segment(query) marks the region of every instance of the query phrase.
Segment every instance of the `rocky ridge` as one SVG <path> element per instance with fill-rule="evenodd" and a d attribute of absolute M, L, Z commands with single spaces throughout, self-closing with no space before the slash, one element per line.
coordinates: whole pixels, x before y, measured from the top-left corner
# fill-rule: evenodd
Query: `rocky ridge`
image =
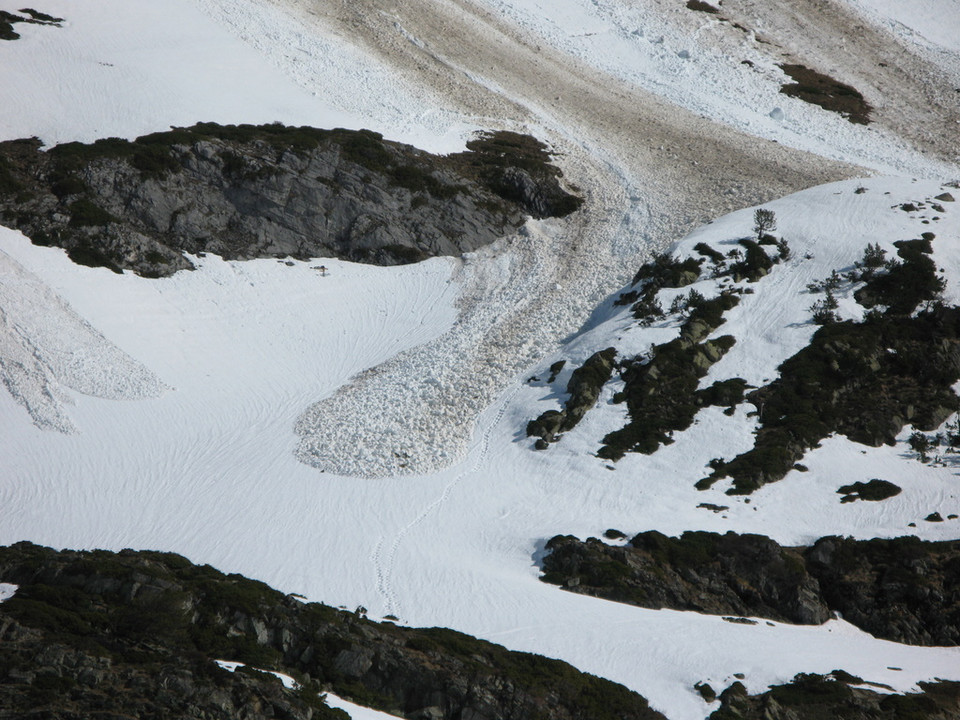
<path fill-rule="evenodd" d="M 736 681 L 719 695 L 721 707 L 710 715 L 710 720 L 831 720 L 838 717 L 847 720 L 949 720 L 957 717 L 960 712 L 960 683 L 947 681 L 918 683 L 921 691 L 902 695 L 889 693 L 889 687 L 869 682 L 839 669 L 827 675 L 799 674 L 789 683 L 773 686 L 766 693 L 750 696 L 742 683 Z M 702 693 L 707 697 L 715 693 L 707 686 L 699 686 Z"/>
<path fill-rule="evenodd" d="M 544 558 L 542 579 L 570 591 L 655 609 L 690 610 L 728 616 L 749 616 L 802 624 L 821 624 L 838 612 L 844 619 L 877 637 L 917 645 L 955 646 L 960 643 L 960 541 L 926 542 L 913 537 L 866 540 L 825 536 L 809 547 L 783 547 L 765 536 L 733 533 L 687 532 L 675 539 L 651 530 L 634 536 L 626 545 L 611 545 L 593 537 L 584 542 L 570 536 L 556 536 L 547 543 L 548 555 Z"/>
<path fill-rule="evenodd" d="M 528 218 L 566 215 L 580 207 L 580 200 L 564 190 L 546 147 L 531 137 L 505 132 L 480 135 L 468 143 L 468 151 L 442 158 L 389 140 L 374 132 L 250 125 L 228 126 L 204 123 L 127 141 L 111 137 L 91 144 L 67 143 L 43 152 L 37 138 L 0 143 L 0 219 L 25 233 L 35 244 L 63 246 L 76 262 L 157 277 L 193 266 L 184 254 L 215 253 L 231 260 L 259 257 L 333 257 L 379 264 L 401 264 L 439 255 L 456 255 L 476 249 L 518 229 Z"/>
<path fill-rule="evenodd" d="M 56 720 L 109 713 L 149 718 L 342 718 L 319 701 L 318 694 L 326 690 L 399 716 L 426 720 L 461 719 L 655 720 L 660 717 L 641 696 L 609 681 L 581 673 L 565 663 L 514 651 L 446 629 L 414 629 L 368 620 L 362 607 L 351 613 L 288 596 L 240 575 L 225 575 L 208 566 L 196 566 L 179 555 L 155 552 L 57 551 L 26 543 L 0 549 L 0 581 L 20 586 L 0 607 L 0 709 L 0 718 L 23 717 L 25 712 Z M 283 688 L 276 676 L 253 671 L 233 675 L 217 667 L 215 659 L 244 662 L 253 668 L 290 674 L 300 683 L 300 690 Z"/>

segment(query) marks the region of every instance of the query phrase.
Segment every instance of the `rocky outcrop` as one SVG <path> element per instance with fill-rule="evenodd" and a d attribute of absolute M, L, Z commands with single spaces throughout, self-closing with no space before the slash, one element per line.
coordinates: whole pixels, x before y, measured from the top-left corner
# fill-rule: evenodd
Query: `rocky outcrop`
<path fill-rule="evenodd" d="M 26 8 L 19 11 L 21 14 L 0 10 L 0 40 L 16 40 L 22 36 L 14 29 L 14 24 L 23 23 L 61 27 L 64 19 L 49 15 L 30 8 Z"/>
<path fill-rule="evenodd" d="M 850 720 L 952 720 L 960 715 L 960 683 L 947 681 L 918 683 L 920 691 L 902 695 L 889 692 L 890 687 L 875 684 L 840 670 L 836 670 L 828 675 L 799 674 L 790 683 L 774 686 L 764 693 L 750 696 L 742 683 L 736 682 L 720 694 L 721 707 L 710 715 L 710 720 L 822 720 L 826 718 L 842 718 Z M 863 685 L 878 687 L 877 692 Z"/>
<path fill-rule="evenodd" d="M 407 628 L 367 620 L 362 609 L 349 613 L 284 595 L 259 582 L 193 564 L 178 555 L 149 552 L 58 552 L 26 543 L 0 549 L 0 581 L 19 585 L 15 594 L 0 605 L 0 709 L 0 718 L 19 717 L 28 709 L 48 718 L 79 718 L 99 714 L 148 718 L 322 718 L 343 717 L 320 702 L 317 694 L 325 690 L 404 717 L 434 720 L 556 719 L 561 720 L 655 720 L 663 716 L 649 708 L 644 698 L 614 683 L 579 672 L 561 661 L 520 653 L 449 630 Z M 240 661 L 258 669 L 281 671 L 296 678 L 302 688 L 288 691 L 271 675 L 254 672 L 232 675 L 217 668 L 214 659 Z"/>
<path fill-rule="evenodd" d="M 607 434 L 597 455 L 616 462 L 628 452 L 653 453 L 661 446 L 673 442 L 671 434 L 688 428 L 701 408 L 711 404 L 735 404 L 741 401 L 745 383 L 739 379 L 723 381 L 701 390 L 698 385 L 711 366 L 733 347 L 736 339 L 728 335 L 705 341 L 708 335 L 725 322 L 722 314 L 739 304 L 739 296 L 728 291 L 708 300 L 694 293 L 687 305 L 688 314 L 678 338 L 651 348 L 650 353 L 621 361 L 621 378 L 624 382 L 624 389 L 613 397 L 614 403 L 626 402 L 630 419 L 625 427 Z"/>
<path fill-rule="evenodd" d="M 736 616 L 758 616 L 792 623 L 819 624 L 830 618 L 830 611 L 822 599 L 818 582 L 805 571 L 801 554 L 793 549 L 783 548 L 764 536 L 689 532 L 678 538 L 670 538 L 652 530 L 634 537 L 627 546 L 611 546 L 592 538 L 584 542 L 570 536 L 557 536 L 547 543 L 550 553 L 543 561 L 543 580 L 560 585 L 572 591 L 655 609 L 666 608 Z"/>
<path fill-rule="evenodd" d="M 61 246 L 78 262 L 159 277 L 192 266 L 185 254 L 215 253 L 231 260 L 258 257 L 334 257 L 380 264 L 408 263 L 437 255 L 455 255 L 477 249 L 518 228 L 529 217 L 563 216 L 579 207 L 580 201 L 562 188 L 546 147 L 531 137 L 504 132 L 483 135 L 468 143 L 468 151 L 442 158 L 386 139 L 374 132 L 267 126 L 223 126 L 207 123 L 126 141 L 113 138 L 87 145 L 70 143 L 42 152 L 37 139 L 0 142 L 0 219 L 28 235 L 35 243 Z"/>
<path fill-rule="evenodd" d="M 930 238 L 896 243 L 901 261 L 887 262 L 881 271 L 871 271 L 865 285 L 855 292 L 856 299 L 870 308 L 881 298 L 886 309 L 874 308 L 862 322 L 832 320 L 817 330 L 808 345 L 779 365 L 779 378 L 747 395 L 747 400 L 756 407 L 760 423 L 752 449 L 714 467 L 714 473 L 696 483 L 703 490 L 725 476 L 734 482 L 727 494 L 748 494 L 764 484 L 781 480 L 810 449 L 834 432 L 853 441 L 872 446 L 894 443 L 906 424 L 923 431 L 933 431 L 960 408 L 960 400 L 952 388 L 960 378 L 960 307 L 945 305 L 940 296 L 944 283 L 930 257 Z"/>
<path fill-rule="evenodd" d="M 595 353 L 573 372 L 566 388 L 569 397 L 562 411 L 547 411 L 527 425 L 527 435 L 539 437 L 537 448 L 545 449 L 547 443 L 555 441 L 558 434 L 571 430 L 580 422 L 586 413 L 596 405 L 601 391 L 612 375 L 617 352 L 615 348 L 611 347 Z M 551 377 L 555 379 L 556 374 L 551 367 Z M 555 365 L 558 371 L 562 366 Z"/>
<path fill-rule="evenodd" d="M 697 611 L 720 615 L 761 617 L 802 624 L 819 624 L 838 611 L 846 620 L 877 637 L 917 645 L 960 645 L 960 541 L 925 542 L 913 537 L 863 541 L 834 537 L 822 538 L 810 547 L 784 548 L 765 536 L 688 532 L 674 539 L 653 531 L 636 535 L 627 546 L 610 546 L 593 537 L 584 542 L 569 536 L 558 536 L 548 541 L 542 579 L 571 591 L 647 607 Z"/>
<path fill-rule="evenodd" d="M 960 645 L 960 541 L 925 542 L 913 537 L 859 541 L 848 538 L 825 537 L 804 551 L 808 571 L 819 580 L 825 602 L 852 624 L 878 637 L 918 645 Z"/>

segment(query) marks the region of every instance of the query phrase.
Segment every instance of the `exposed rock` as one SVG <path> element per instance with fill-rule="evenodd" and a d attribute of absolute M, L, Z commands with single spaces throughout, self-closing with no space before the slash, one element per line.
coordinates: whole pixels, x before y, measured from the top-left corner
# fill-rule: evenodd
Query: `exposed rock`
<path fill-rule="evenodd" d="M 750 615 L 803 624 L 819 624 L 830 618 L 830 611 L 821 599 L 818 582 L 804 571 L 802 558 L 796 550 L 783 548 L 764 536 L 689 532 L 677 540 L 652 531 L 635 536 L 626 547 L 609 547 L 595 538 L 584 542 L 565 536 L 554 537 L 546 546 L 550 553 L 544 560 L 544 581 L 558 584 L 570 577 L 580 578 L 575 591 L 650 608 L 666 608 L 737 616 Z"/>
<path fill-rule="evenodd" d="M 594 538 L 583 542 L 569 536 L 556 536 L 546 544 L 550 553 L 543 559 L 543 580 L 574 591 L 649 608 L 667 608 L 736 616 L 756 616 L 803 624 L 820 624 L 837 612 L 854 625 L 881 638 L 918 645 L 960 645 L 960 541 L 924 542 L 912 537 L 864 541 L 832 537 L 821 538 L 812 547 L 784 548 L 764 536 L 689 532 L 672 539 L 655 531 L 636 535 L 627 546 L 611 547 Z"/>
<path fill-rule="evenodd" d="M 192 265 L 183 253 L 213 252 L 231 260 L 273 256 L 313 257 L 328 256 L 381 264 L 411 263 L 434 255 L 455 255 L 478 248 L 518 228 L 528 215 L 542 217 L 569 214 L 581 201 L 564 191 L 546 148 L 532 137 L 503 132 L 481 136 L 468 143 L 469 151 L 441 158 L 389 140 L 374 132 L 267 126 L 223 126 L 207 123 L 127 141 L 114 138 L 87 145 L 72 142 L 41 153 L 38 139 L 0 142 L 0 212 L 5 222 L 25 232 L 36 243 L 65 247 L 76 262 L 119 269 L 128 268 L 149 276 L 167 275 Z"/>
<path fill-rule="evenodd" d="M 567 392 L 571 395 L 566 404 L 566 415 L 562 427 L 563 432 L 569 430 L 576 426 L 589 409 L 595 406 L 603 387 L 612 375 L 614 362 L 617 352 L 615 348 L 611 347 L 595 353 L 573 372 L 567 386 Z"/>
<path fill-rule="evenodd" d="M 845 495 L 841 499 L 842 504 L 856 500 L 879 501 L 898 495 L 901 491 L 900 487 L 891 482 L 880 479 L 872 479 L 865 483 L 859 481 L 849 485 L 841 486 L 836 492 Z"/>
<path fill-rule="evenodd" d="M 52 16 L 29 8 L 26 8 L 19 11 L 21 15 L 6 11 L 0 10 L 0 40 L 15 40 L 21 37 L 15 30 L 13 26 L 18 23 L 25 23 L 41 25 L 49 25 L 60 27 L 64 19 Z"/>
<path fill-rule="evenodd" d="M 13 582 L 20 587 L 0 608 L 0 718 L 22 717 L 28 709 L 37 717 L 65 720 L 94 716 L 235 719 L 344 720 L 344 713 L 327 708 L 317 694 L 326 690 L 399 716 L 449 720 L 663 720 L 639 695 L 611 682 L 579 672 L 561 661 L 520 653 L 449 630 L 435 628 L 420 630 L 367 620 L 362 612 L 343 612 L 315 603 L 306 604 L 239 575 L 225 576 L 209 566 L 196 566 L 178 555 L 150 552 L 58 552 L 26 543 L 0 549 L 0 582 Z M 302 683 L 301 690 L 286 690 L 276 677 L 255 669 L 282 671 Z M 214 658 L 244 662 L 250 667 L 232 674 L 216 667 Z"/>
<path fill-rule="evenodd" d="M 710 720 L 823 720 L 827 718 L 842 718 L 850 720 L 953 720 L 960 712 L 960 683 L 945 681 L 933 683 L 919 682 L 920 692 L 903 695 L 866 689 L 862 685 L 875 685 L 878 689 L 889 690 L 886 686 L 878 685 L 836 669 L 828 675 L 799 674 L 789 683 L 771 687 L 767 692 L 753 696 L 749 695 L 742 683 L 735 682 L 720 694 L 721 707 L 710 715 Z"/>
<path fill-rule="evenodd" d="M 716 402 L 724 403 L 734 395 L 737 381 L 724 381 L 722 390 L 715 386 L 698 391 L 699 380 L 735 343 L 733 336 L 724 336 L 701 343 L 700 341 L 724 322 L 723 313 L 739 304 L 739 297 L 731 293 L 722 293 L 716 298 L 689 300 L 689 316 L 681 328 L 678 339 L 652 347 L 649 357 L 639 356 L 622 361 L 620 374 L 625 384 L 624 391 L 614 396 L 614 402 L 626 402 L 631 420 L 625 427 L 607 434 L 597 455 L 610 460 L 618 460 L 627 452 L 653 453 L 662 445 L 672 442 L 671 433 L 689 428 L 699 408 Z M 742 385 L 739 392 L 742 400 Z"/>
<path fill-rule="evenodd" d="M 934 305 L 911 316 L 891 309 L 859 323 L 847 321 L 822 326 L 808 346 L 779 365 L 780 378 L 746 396 L 762 413 L 753 449 L 717 467 L 713 474 L 697 483 L 697 488 L 705 489 L 724 476 L 734 479 L 729 494 L 747 494 L 766 483 L 781 480 L 808 451 L 831 433 L 839 433 L 854 441 L 873 446 L 893 444 L 907 423 L 926 432 L 939 427 L 960 405 L 952 387 L 960 377 L 960 308 Z M 911 300 L 902 307 L 909 314 L 916 303 Z M 918 282 L 911 281 L 912 293 L 920 286 Z M 888 295 L 887 302 L 898 302 Z"/>
<path fill-rule="evenodd" d="M 526 430 L 527 436 L 540 438 L 544 443 L 553 442 L 559 433 L 568 431 L 574 428 L 588 411 L 595 406 L 603 387 L 612 375 L 616 349 L 611 347 L 595 353 L 573 372 L 567 386 L 567 391 L 570 395 L 562 411 L 550 410 L 546 411 L 535 420 L 529 422 Z M 551 377 L 553 380 L 563 366 L 556 362 L 551 368 Z M 538 441 L 537 449 L 545 449 Z"/>

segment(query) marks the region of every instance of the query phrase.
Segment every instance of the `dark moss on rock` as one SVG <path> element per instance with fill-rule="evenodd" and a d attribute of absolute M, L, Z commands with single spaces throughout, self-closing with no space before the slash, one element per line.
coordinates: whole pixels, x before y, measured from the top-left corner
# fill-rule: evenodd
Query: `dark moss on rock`
<path fill-rule="evenodd" d="M 881 501 L 897 495 L 901 492 L 901 488 L 895 484 L 881 479 L 872 479 L 865 483 L 858 481 L 852 484 L 841 486 L 836 492 L 843 495 L 840 502 L 845 503 L 857 500 L 874 501 Z"/>
<path fill-rule="evenodd" d="M 804 569 L 802 557 L 796 549 L 783 548 L 763 536 L 690 532 L 674 539 L 652 531 L 636 535 L 625 547 L 612 547 L 592 538 L 584 543 L 570 536 L 558 536 L 546 543 L 550 553 L 543 561 L 544 579 L 576 592 L 655 609 L 666 608 L 736 616 L 750 615 L 797 623 L 818 624 L 830 618 L 829 610 L 821 599 L 818 584 Z"/>
<path fill-rule="evenodd" d="M 615 402 L 626 402 L 630 419 L 626 426 L 605 436 L 598 456 L 617 461 L 628 452 L 653 453 L 662 445 L 672 443 L 672 433 L 687 429 L 700 409 L 716 401 L 727 405 L 737 393 L 737 382 L 724 383 L 698 391 L 699 380 L 735 343 L 733 336 L 724 336 L 711 340 L 704 339 L 723 322 L 723 313 L 738 304 L 739 297 L 729 292 L 708 300 L 701 298 L 688 307 L 689 313 L 677 339 L 654 347 L 648 357 L 636 357 L 622 362 L 620 374 L 625 384 L 624 390 L 613 398 Z"/>
<path fill-rule="evenodd" d="M 36 139 L 0 143 L 0 212 L 5 220 L 36 241 L 68 249 L 85 243 L 118 266 L 151 276 L 167 275 L 191 266 L 184 253 L 215 253 L 229 259 L 275 256 L 333 256 L 363 262 L 398 264 L 474 250 L 518 228 L 527 217 L 563 216 L 577 209 L 582 201 L 565 190 L 546 146 L 533 138 L 512 133 L 489 133 L 470 141 L 469 151 L 441 158 L 392 141 L 370 131 L 324 130 L 275 124 L 225 126 L 205 123 L 144 136 L 132 141 L 109 137 L 90 144 L 66 143 L 43 153 Z"/>
<path fill-rule="evenodd" d="M 367 620 L 362 612 L 343 612 L 315 603 L 306 604 L 239 575 L 227 575 L 172 554 L 148 552 L 58 552 L 26 543 L 0 549 L 0 581 L 20 585 L 14 596 L 0 605 L 0 708 L 60 720 L 95 716 L 233 719 L 275 718 L 344 720 L 344 714 L 326 707 L 317 694 L 328 689 L 362 704 L 407 717 L 542 720 L 655 720 L 664 716 L 650 709 L 643 698 L 621 686 L 577 671 L 563 662 L 517 652 L 449 630 L 408 628 Z M 212 661 L 217 658 L 244 662 L 259 670 L 277 670 L 294 676 L 302 685 L 301 690 L 286 690 L 274 676 L 253 670 L 235 675 L 219 669 Z"/>
<path fill-rule="evenodd" d="M 573 429 L 590 409 L 594 407 L 604 386 L 612 376 L 616 354 L 616 350 L 611 347 L 593 354 L 583 365 L 573 371 L 566 389 L 569 396 L 562 411 L 553 410 L 547 411 L 527 425 L 527 436 L 537 437 L 547 443 L 555 441 L 559 434 Z M 563 366 L 555 364 L 551 368 L 551 382 Z"/>
<path fill-rule="evenodd" d="M 21 37 L 19 33 L 14 29 L 14 24 L 21 23 L 25 23 L 41 25 L 51 25 L 59 27 L 63 19 L 28 8 L 18 10 L 23 15 L 19 15 L 6 11 L 0 10 L 0 40 L 15 40 Z"/>
<path fill-rule="evenodd" d="M 862 322 L 835 322 L 824 325 L 815 333 L 809 345 L 780 365 L 780 377 L 772 383 L 748 394 L 746 399 L 757 407 L 760 423 L 753 449 L 715 468 L 713 474 L 697 483 L 702 490 L 724 476 L 734 479 L 730 494 L 746 494 L 769 482 L 781 480 L 807 452 L 831 433 L 841 433 L 853 441 L 873 446 L 892 443 L 907 423 L 923 431 L 934 430 L 960 407 L 960 402 L 951 387 L 960 379 L 960 308 L 934 303 L 910 316 L 918 301 L 940 284 L 922 286 L 912 283 L 901 285 L 898 280 L 893 286 L 905 289 L 884 295 L 890 306 L 885 313 L 872 313 Z M 916 261 L 908 259 L 866 284 L 870 287 Z M 930 260 L 913 246 L 909 251 L 902 248 L 900 254 Z"/>
<path fill-rule="evenodd" d="M 575 592 L 656 609 L 692 610 L 720 615 L 761 617 L 802 624 L 820 624 L 837 612 L 854 625 L 878 637 L 916 645 L 959 645 L 960 633 L 960 541 L 925 542 L 911 536 L 889 540 L 858 541 L 849 538 L 825 537 L 808 547 L 782 547 L 765 536 L 731 533 L 687 532 L 675 539 L 653 531 L 636 535 L 627 546 L 610 546 L 594 538 L 583 542 L 572 536 L 556 536 L 545 545 L 550 553 L 543 559 L 543 580 Z"/>
<path fill-rule="evenodd" d="M 952 720 L 960 715 L 960 683 L 946 681 L 932 682 L 919 682 L 920 692 L 904 694 L 875 691 L 862 686 L 872 684 L 839 669 L 827 675 L 799 674 L 789 683 L 774 686 L 764 693 L 750 697 L 742 683 L 736 682 L 720 694 L 721 707 L 710 715 L 710 720 L 834 720 L 840 718 L 851 720 Z M 889 689 L 878 685 L 878 690 Z"/>

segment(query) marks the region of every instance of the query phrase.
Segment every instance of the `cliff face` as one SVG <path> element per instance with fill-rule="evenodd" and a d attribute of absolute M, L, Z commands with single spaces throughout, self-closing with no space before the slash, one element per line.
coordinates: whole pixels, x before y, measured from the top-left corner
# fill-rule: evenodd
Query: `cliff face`
<path fill-rule="evenodd" d="M 310 718 L 339 716 L 319 701 L 318 693 L 328 690 L 361 703 L 410 718 L 489 720 L 663 720 L 642 697 L 617 684 L 579 672 L 564 662 L 517 652 L 449 630 L 408 628 L 367 620 L 361 608 L 352 614 L 315 603 L 307 604 L 238 575 L 226 575 L 168 552 L 58 552 L 26 543 L 0 549 L 0 582 L 18 585 L 14 595 L 0 604 L 0 709 L 0 718 L 21 717 L 26 710 L 54 719 L 89 717 L 94 714 L 148 718 Z M 273 675 L 255 671 L 233 676 L 215 665 L 214 659 L 238 661 L 257 669 L 281 671 L 296 677 L 300 690 L 284 689 Z"/>
<path fill-rule="evenodd" d="M 0 142 L 0 220 L 28 235 L 36 243 L 65 247 L 76 262 L 132 270 L 147 276 L 163 276 L 192 266 L 183 253 L 212 252 L 231 260 L 259 257 L 333 257 L 379 264 L 400 264 L 438 255 L 455 255 L 477 249 L 518 228 L 526 218 L 564 215 L 578 208 L 580 200 L 564 191 L 546 148 L 533 138 L 509 133 L 488 134 L 472 141 L 467 152 L 441 158 L 388 140 L 373 132 L 266 126 L 225 126 L 203 124 L 126 141 L 112 138 L 87 145 L 72 142 L 41 153 L 38 139 Z"/>
<path fill-rule="evenodd" d="M 583 542 L 571 536 L 556 536 L 546 544 L 551 553 L 544 558 L 542 579 L 576 592 L 646 607 L 696 611 L 722 615 L 763 617 L 792 623 L 821 624 L 837 611 L 849 622 L 878 637 L 908 644 L 956 646 L 960 639 L 960 541 L 925 542 L 913 537 L 866 540 L 825 536 L 808 547 L 783 547 L 765 536 L 731 533 L 687 532 L 675 539 L 651 530 L 636 536 L 625 546 L 611 546 L 593 537 Z"/>

